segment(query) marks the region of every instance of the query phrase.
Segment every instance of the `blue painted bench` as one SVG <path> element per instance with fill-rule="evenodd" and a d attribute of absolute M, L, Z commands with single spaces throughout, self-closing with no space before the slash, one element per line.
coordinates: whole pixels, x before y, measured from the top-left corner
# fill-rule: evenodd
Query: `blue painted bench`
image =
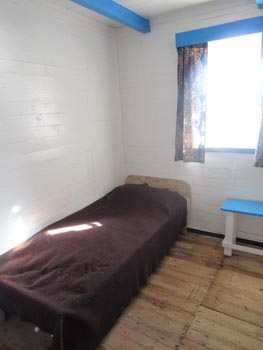
<path fill-rule="evenodd" d="M 237 214 L 248 215 L 260 217 L 263 217 L 263 202 L 252 201 L 232 198 L 227 198 L 221 207 L 222 211 L 226 212 L 226 217 L 225 238 L 223 241 L 222 245 L 224 248 L 224 254 L 228 256 L 232 256 L 232 250 L 234 249 L 251 253 L 261 255 L 263 256 L 263 250 L 249 247 L 243 246 L 236 244 L 236 232 Z"/>

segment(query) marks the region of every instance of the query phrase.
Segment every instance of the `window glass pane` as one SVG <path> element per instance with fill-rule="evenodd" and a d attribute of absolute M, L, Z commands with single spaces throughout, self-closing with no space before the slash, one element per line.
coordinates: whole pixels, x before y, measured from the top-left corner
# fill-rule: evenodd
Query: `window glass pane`
<path fill-rule="evenodd" d="M 262 78 L 261 67 L 261 33 L 258 33 L 249 35 L 210 42 L 208 44 L 208 61 L 207 92 L 207 115 L 206 138 L 206 147 L 221 148 L 256 148 L 257 141 L 261 116 L 261 82 Z"/>

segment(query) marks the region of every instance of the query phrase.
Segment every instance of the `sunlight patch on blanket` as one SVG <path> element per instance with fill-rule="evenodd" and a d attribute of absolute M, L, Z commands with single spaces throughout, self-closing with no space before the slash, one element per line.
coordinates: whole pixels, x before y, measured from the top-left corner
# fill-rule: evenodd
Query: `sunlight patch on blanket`
<path fill-rule="evenodd" d="M 55 235 L 70 232 L 76 232 L 81 231 L 88 230 L 95 227 L 101 227 L 102 225 L 102 224 L 98 222 L 94 222 L 90 224 L 84 224 L 72 226 L 69 226 L 55 229 L 49 230 L 47 232 L 48 235 Z"/>

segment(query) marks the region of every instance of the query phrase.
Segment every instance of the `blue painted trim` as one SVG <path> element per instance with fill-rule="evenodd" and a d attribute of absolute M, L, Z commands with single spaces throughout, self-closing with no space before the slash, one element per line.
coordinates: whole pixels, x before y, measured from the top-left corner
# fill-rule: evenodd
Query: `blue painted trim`
<path fill-rule="evenodd" d="M 263 217 L 263 202 L 245 200 L 233 198 L 227 198 L 221 207 L 221 210 L 227 212 L 233 212 L 235 213 L 249 215 Z"/>
<path fill-rule="evenodd" d="M 263 16 L 252 18 L 223 24 L 195 30 L 185 32 L 176 34 L 176 48 L 180 47 L 187 46 L 195 44 L 207 43 L 207 42 L 231 37 L 244 35 L 251 34 L 263 31 Z"/>
<path fill-rule="evenodd" d="M 147 33 L 151 32 L 149 20 L 124 7 L 112 0 L 69 0 L 82 6 L 94 11 L 115 21 L 143 33 Z"/>
<path fill-rule="evenodd" d="M 259 9 L 263 8 L 263 0 L 256 0 L 256 3 Z"/>

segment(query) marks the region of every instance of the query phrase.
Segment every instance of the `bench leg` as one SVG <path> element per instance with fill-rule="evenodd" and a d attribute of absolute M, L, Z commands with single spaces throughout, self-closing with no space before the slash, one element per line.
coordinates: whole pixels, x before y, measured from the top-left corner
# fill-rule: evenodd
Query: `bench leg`
<path fill-rule="evenodd" d="M 231 245 L 236 243 L 236 216 L 234 213 L 230 213 L 230 212 L 226 214 L 226 221 L 225 234 L 225 238 L 223 242 L 224 243 L 231 246 Z M 224 250 L 224 255 L 230 256 L 232 255 L 232 251 L 231 247 L 225 247 Z"/>
<path fill-rule="evenodd" d="M 227 256 L 232 256 L 232 249 L 230 248 L 226 248 L 225 246 L 224 251 L 224 255 Z"/>
<path fill-rule="evenodd" d="M 0 310 L 0 327 L 5 321 L 5 314 L 3 310 L 1 308 Z"/>

